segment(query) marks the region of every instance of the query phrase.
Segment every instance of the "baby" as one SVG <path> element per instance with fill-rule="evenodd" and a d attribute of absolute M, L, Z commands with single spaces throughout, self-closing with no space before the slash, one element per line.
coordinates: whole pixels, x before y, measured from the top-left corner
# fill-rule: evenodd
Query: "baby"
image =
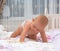
<path fill-rule="evenodd" d="M 24 42 L 25 37 L 35 40 L 37 40 L 37 34 L 40 33 L 41 35 L 42 40 L 43 42 L 47 42 L 46 34 L 45 33 L 44 29 L 47 25 L 48 24 L 48 20 L 46 16 L 42 15 L 37 16 L 34 20 L 33 18 L 32 21 L 27 20 L 29 21 L 25 21 L 27 22 L 23 25 L 25 26 L 21 26 L 21 24 L 16 31 L 12 33 L 11 37 L 15 37 L 19 35 L 20 37 L 20 42 Z"/>

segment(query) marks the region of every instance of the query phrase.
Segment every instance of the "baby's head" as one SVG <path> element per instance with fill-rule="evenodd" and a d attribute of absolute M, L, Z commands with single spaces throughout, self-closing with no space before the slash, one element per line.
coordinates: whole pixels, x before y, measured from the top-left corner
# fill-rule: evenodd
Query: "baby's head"
<path fill-rule="evenodd" d="M 34 19 L 32 23 L 33 27 L 34 27 L 38 30 L 41 30 L 45 28 L 48 23 L 48 21 L 47 17 L 43 15 L 40 15 L 38 16 Z"/>

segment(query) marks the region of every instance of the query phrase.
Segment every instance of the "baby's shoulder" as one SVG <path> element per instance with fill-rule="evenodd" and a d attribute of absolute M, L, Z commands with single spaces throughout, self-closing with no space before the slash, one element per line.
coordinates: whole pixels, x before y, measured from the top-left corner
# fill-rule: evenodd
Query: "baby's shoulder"
<path fill-rule="evenodd" d="M 23 29 L 25 27 L 30 27 L 31 24 L 29 20 L 25 20 L 23 24 L 22 25 Z"/>

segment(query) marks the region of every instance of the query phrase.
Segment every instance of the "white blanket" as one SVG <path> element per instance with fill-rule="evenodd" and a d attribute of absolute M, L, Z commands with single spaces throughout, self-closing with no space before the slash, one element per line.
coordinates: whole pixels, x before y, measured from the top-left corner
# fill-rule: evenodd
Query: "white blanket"
<path fill-rule="evenodd" d="M 35 42 L 35 41 L 33 41 L 26 38 L 26 41 L 23 44 L 19 43 L 19 38 L 11 38 L 11 39 L 9 39 L 5 37 L 9 37 L 11 35 L 12 32 L 0 31 L 0 49 L 1 51 L 5 51 L 6 50 L 6 51 L 11 51 L 12 50 L 12 51 L 17 51 L 18 50 L 19 51 L 20 50 L 20 51 L 24 51 L 25 50 L 25 51 L 29 51 L 28 49 L 30 49 L 30 51 L 35 51 L 36 50 L 36 51 L 44 51 L 45 48 L 45 51 L 47 51 L 48 48 L 48 51 L 55 51 L 56 50 L 56 51 L 60 51 L 60 30 L 53 30 L 53 31 L 46 32 L 47 35 L 47 37 L 50 43 L 44 44 L 45 43 Z M 39 49 L 35 47 L 39 47 Z M 54 48 L 56 49 L 54 50 Z M 51 50 L 49 50 L 50 48 Z M 23 45 L 23 48 L 22 48 Z M 42 45 L 44 45 L 42 46 Z M 14 50 L 14 49 L 16 49 Z M 31 45 L 32 44 L 32 45 Z M 46 47 L 45 46 L 46 46 Z M 53 47 L 54 46 L 54 47 Z M 51 47 L 52 47 L 52 48 Z M 21 50 L 20 49 L 21 49 Z"/>
<path fill-rule="evenodd" d="M 5 40 L 0 40 L 0 51 L 55 51 L 55 49 L 52 43 L 42 43 L 38 42 L 30 41 L 23 43 L 17 42 L 13 42 Z"/>

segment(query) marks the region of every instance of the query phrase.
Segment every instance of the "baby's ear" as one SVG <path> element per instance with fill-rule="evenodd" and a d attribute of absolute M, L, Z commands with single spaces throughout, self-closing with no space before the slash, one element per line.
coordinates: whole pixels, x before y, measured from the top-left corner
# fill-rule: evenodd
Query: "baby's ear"
<path fill-rule="evenodd" d="M 32 21 L 36 20 L 34 19 L 33 17 Z"/>

